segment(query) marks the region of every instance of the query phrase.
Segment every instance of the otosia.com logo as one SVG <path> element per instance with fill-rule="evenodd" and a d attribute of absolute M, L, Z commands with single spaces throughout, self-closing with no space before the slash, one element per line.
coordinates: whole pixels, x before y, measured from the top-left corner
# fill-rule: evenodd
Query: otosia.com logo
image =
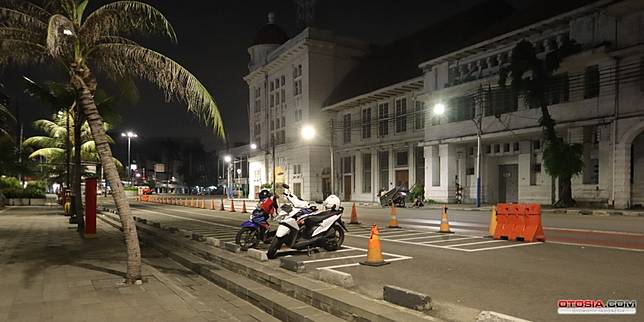
<path fill-rule="evenodd" d="M 608 314 L 613 315 L 632 315 L 636 314 L 637 300 L 623 300 L 619 299 L 615 300 L 611 299 L 605 301 L 596 299 L 576 299 L 574 300 L 562 299 L 558 301 L 558 314 L 600 315 Z"/>

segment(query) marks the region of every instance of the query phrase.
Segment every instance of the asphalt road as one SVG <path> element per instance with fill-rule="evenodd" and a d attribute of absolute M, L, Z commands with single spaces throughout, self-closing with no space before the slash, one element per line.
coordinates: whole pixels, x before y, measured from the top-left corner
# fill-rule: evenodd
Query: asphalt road
<path fill-rule="evenodd" d="M 451 228 L 456 234 L 442 235 L 436 233 L 440 216 L 440 210 L 398 209 L 398 219 L 402 229 L 381 229 L 382 248 L 386 258 L 392 264 L 380 267 L 368 267 L 357 264 L 365 258 L 369 227 L 372 222 L 385 227 L 389 219 L 389 209 L 358 208 L 358 216 L 363 225 L 351 225 L 345 241 L 346 248 L 339 252 L 314 254 L 310 257 L 305 254 L 288 254 L 301 257 L 309 271 L 319 269 L 334 269 L 352 274 L 356 284 L 355 291 L 375 297 L 382 297 L 382 288 L 386 283 L 429 294 L 437 304 L 435 314 L 443 318 L 467 319 L 473 311 L 466 308 L 496 311 L 535 321 L 567 321 L 571 320 L 616 321 L 642 321 L 644 316 L 642 312 L 634 316 L 562 316 L 557 314 L 557 299 L 629 299 L 642 300 L 644 294 L 644 217 L 607 216 L 543 215 L 546 242 L 531 244 L 485 239 L 490 213 L 467 211 L 449 211 Z M 185 225 L 208 232 L 219 238 L 232 240 L 238 225 L 249 215 L 166 205 L 133 203 L 134 215 L 180 226 Z M 349 221 L 350 209 L 346 210 L 345 220 Z"/>

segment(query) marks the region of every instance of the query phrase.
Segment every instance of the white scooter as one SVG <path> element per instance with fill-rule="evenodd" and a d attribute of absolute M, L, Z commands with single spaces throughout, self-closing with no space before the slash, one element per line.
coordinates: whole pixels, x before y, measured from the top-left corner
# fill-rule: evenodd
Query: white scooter
<path fill-rule="evenodd" d="M 280 221 L 276 234 L 272 241 L 267 253 L 267 257 L 271 259 L 276 258 L 277 252 L 283 244 L 290 246 L 290 248 L 300 250 L 318 247 L 322 247 L 329 251 L 333 251 L 340 248 L 344 240 L 344 234 L 347 230 L 341 218 L 344 209 L 340 205 L 340 201 L 338 197 L 334 195 L 329 196 L 323 203 L 325 209 L 320 212 L 314 212 L 315 206 L 298 198 L 290 193 L 288 185 L 284 184 L 283 187 L 285 190 L 284 194 L 293 207 L 287 216 Z M 280 209 L 286 211 L 289 209 Z"/>

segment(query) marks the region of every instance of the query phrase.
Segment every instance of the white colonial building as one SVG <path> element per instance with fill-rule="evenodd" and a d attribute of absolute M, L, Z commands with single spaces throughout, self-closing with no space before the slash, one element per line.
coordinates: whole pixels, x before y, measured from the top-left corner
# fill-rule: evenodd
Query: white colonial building
<path fill-rule="evenodd" d="M 261 185 L 272 181 L 271 137 L 276 139 L 276 181 L 289 183 L 305 198 L 320 198 L 332 191 L 345 200 L 376 201 L 379 190 L 424 183 L 426 198 L 444 202 L 455 202 L 458 192 L 467 204 L 476 201 L 477 128 L 481 130 L 481 196 L 484 203 L 527 201 L 551 204 L 556 188 L 542 163 L 543 143 L 539 109 L 528 106 L 508 89 L 499 88 L 499 70 L 508 64 L 511 50 L 521 40 L 531 40 L 541 56 L 569 42 L 582 46 L 579 52 L 564 59 L 548 92 L 549 110 L 556 121 L 558 134 L 568 142 L 584 144 L 584 170 L 573 181 L 573 196 L 577 201 L 624 208 L 644 204 L 644 20 L 642 2 L 634 0 L 574 1 L 539 3 L 533 8 L 516 8 L 501 0 L 491 0 L 383 47 L 366 46 L 362 43 L 336 37 L 332 33 L 310 28 L 290 39 L 270 20 L 249 51 L 251 59 L 246 80 L 249 85 L 251 142 L 260 146 L 250 161 L 251 194 Z M 300 127 L 312 123 L 318 131 L 318 139 L 311 144 L 300 139 Z M 330 147 L 333 151 L 335 188 L 330 186 Z M 445 107 L 445 114 L 435 116 L 432 112 L 437 103 Z"/>
<path fill-rule="evenodd" d="M 257 148 L 250 158 L 249 169 L 250 196 L 254 196 L 263 184 L 271 184 L 274 180 L 277 184 L 286 183 L 291 184 L 293 192 L 305 199 L 319 200 L 330 193 L 330 138 L 327 131 L 329 122 L 328 115 L 322 112 L 322 104 L 355 63 L 356 58 L 362 56 L 366 47 L 364 43 L 338 37 L 327 31 L 309 28 L 289 39 L 286 34 L 275 22 L 274 15 L 269 14 L 269 21 L 258 33 L 254 42 L 248 50 L 250 55 L 249 72 L 244 78 L 249 87 L 249 123 L 251 144 L 255 144 Z M 306 125 L 317 129 L 318 134 L 312 141 L 306 141 L 301 138 L 301 128 Z"/>
<path fill-rule="evenodd" d="M 477 128 L 473 121 L 481 116 L 482 144 L 481 162 L 482 198 L 485 203 L 506 202 L 526 202 L 551 203 L 556 188 L 542 163 L 542 130 L 538 123 L 541 113 L 540 109 L 527 107 L 521 98 L 498 86 L 499 69 L 508 65 L 510 52 L 518 42 L 525 39 L 532 42 L 541 56 L 572 40 L 581 46 L 581 52 L 565 58 L 548 90 L 549 111 L 556 122 L 558 134 L 568 142 L 583 144 L 584 168 L 582 174 L 573 178 L 573 196 L 577 201 L 623 208 L 644 203 L 644 81 L 642 69 L 644 65 L 644 9 L 640 1 L 598 1 L 430 59 L 420 65 L 424 72 L 424 89 L 420 96 L 430 107 L 442 103 L 446 110 L 443 116 L 428 116 L 424 143 L 426 166 L 425 177 L 427 198 L 443 201 L 455 201 L 457 185 L 461 185 L 466 203 L 476 200 L 476 172 Z"/>

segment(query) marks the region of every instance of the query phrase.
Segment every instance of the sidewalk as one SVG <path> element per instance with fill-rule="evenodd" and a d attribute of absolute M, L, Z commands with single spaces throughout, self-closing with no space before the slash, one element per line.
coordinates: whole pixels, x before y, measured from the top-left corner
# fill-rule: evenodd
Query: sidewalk
<path fill-rule="evenodd" d="M 83 240 L 67 222 L 67 218 L 60 215 L 60 209 L 41 207 L 8 207 L 0 211 L 0 296 L 0 321 L 128 321 L 278 321 L 270 315 L 221 288 L 150 248 L 142 247 L 144 264 L 143 271 L 145 284 L 129 286 L 120 285 L 125 269 L 125 249 L 120 232 L 99 220 L 97 224 L 98 239 Z"/>

